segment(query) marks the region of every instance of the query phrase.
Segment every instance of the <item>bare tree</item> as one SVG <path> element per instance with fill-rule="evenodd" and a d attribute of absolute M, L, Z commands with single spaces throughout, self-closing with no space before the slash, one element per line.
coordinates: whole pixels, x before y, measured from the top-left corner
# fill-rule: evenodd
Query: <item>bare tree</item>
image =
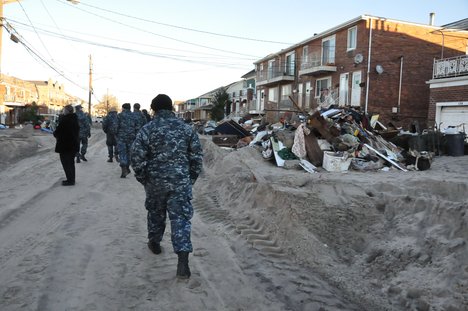
<path fill-rule="evenodd" d="M 102 99 L 98 104 L 94 105 L 94 108 L 98 115 L 105 116 L 113 106 L 114 107 L 118 110 L 119 106 L 119 103 L 116 97 L 110 94 L 105 94 L 102 98 Z"/>

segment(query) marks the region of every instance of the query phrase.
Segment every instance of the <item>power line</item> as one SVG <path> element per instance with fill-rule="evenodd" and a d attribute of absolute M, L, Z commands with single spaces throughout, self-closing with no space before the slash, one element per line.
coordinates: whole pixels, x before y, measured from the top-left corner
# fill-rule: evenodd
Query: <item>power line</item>
<path fill-rule="evenodd" d="M 60 3 L 73 7 L 73 8 L 104 19 L 120 25 L 130 28 L 143 32 L 147 33 L 160 37 L 182 43 L 199 47 L 223 52 L 233 54 L 246 56 L 255 57 L 255 56 L 247 54 L 239 53 L 221 49 L 219 49 L 203 45 L 182 40 L 177 39 L 167 36 L 159 34 L 143 29 L 129 25 L 106 17 L 89 11 L 83 9 L 68 3 L 64 3 L 64 2 L 60 0 L 55 0 Z"/>
<path fill-rule="evenodd" d="M 179 49 L 164 47 L 132 41 L 124 40 L 103 36 L 93 35 L 86 33 L 68 30 L 66 30 L 70 32 L 88 36 L 98 38 L 120 42 L 139 45 L 144 46 L 169 50 L 187 52 L 187 50 L 183 50 Z M 36 27 L 36 29 L 42 32 L 51 36 L 58 37 L 64 39 L 69 39 L 74 41 L 85 40 L 80 38 L 67 35 L 63 34 L 63 31 L 59 34 L 55 32 L 42 28 Z M 196 54 L 205 55 L 211 59 L 216 58 L 227 58 L 231 59 L 235 57 L 225 55 L 215 54 L 200 52 L 190 51 L 190 53 Z M 17 26 L 20 25 L 24 27 L 22 29 L 28 30 L 31 26 L 16 20 L 10 19 L 6 19 L 9 21 L 15 23 L 17 28 L 22 28 Z M 259 58 L 258 56 L 254 57 L 240 57 L 236 56 L 235 58 L 241 60 L 246 60 L 253 61 Z"/>
<path fill-rule="evenodd" d="M 24 8 L 20 1 L 17 1 L 23 11 L 29 22 L 33 28 L 36 33 L 37 36 L 42 45 L 46 51 L 49 55 L 51 59 L 53 59 L 52 55 L 50 53 L 39 35 L 36 30 L 32 22 Z M 2 1 L 4 0 L 0 0 Z"/>
<path fill-rule="evenodd" d="M 28 45 L 24 39 L 14 28 L 10 23 L 7 22 L 2 25 L 11 35 L 13 31 L 16 38 L 17 38 L 17 42 L 21 44 L 32 57 L 37 60 L 38 59 L 44 64 L 48 67 L 54 71 L 59 75 L 65 79 L 81 89 L 86 90 L 86 89 L 75 82 L 71 79 L 69 78 L 62 72 L 57 69 L 51 64 L 42 56 L 41 56 L 39 52 L 36 51 Z"/>
<path fill-rule="evenodd" d="M 212 32 L 200 30 L 192 28 L 179 26 L 160 22 L 155 21 L 137 17 L 107 9 L 102 8 L 81 2 L 79 4 L 107 12 L 126 17 L 146 22 L 165 26 L 184 30 L 201 33 L 217 36 L 224 37 L 232 38 L 242 40 L 254 41 L 258 42 L 271 43 L 277 44 L 292 45 L 292 43 L 274 41 L 261 39 L 252 38 L 240 36 L 230 35 Z"/>
<path fill-rule="evenodd" d="M 130 48 L 115 46 L 91 41 L 72 37 L 64 37 L 59 34 L 55 33 L 56 37 L 64 39 L 81 43 L 85 43 L 90 45 L 117 50 L 121 51 L 149 56 L 186 62 L 205 65 L 214 66 L 223 66 L 227 68 L 231 68 L 244 69 L 244 67 L 237 67 L 240 66 L 247 66 L 242 64 L 237 64 L 222 62 L 194 61 L 196 60 L 186 59 L 190 56 L 179 55 L 165 54 L 150 52 L 142 51 Z"/>

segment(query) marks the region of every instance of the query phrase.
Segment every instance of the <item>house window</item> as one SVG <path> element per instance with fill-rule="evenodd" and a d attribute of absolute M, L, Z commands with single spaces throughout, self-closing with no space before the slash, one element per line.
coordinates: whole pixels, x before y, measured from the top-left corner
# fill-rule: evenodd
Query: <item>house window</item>
<path fill-rule="evenodd" d="M 348 29 L 347 47 L 347 51 L 353 50 L 356 49 L 357 41 L 357 26 L 355 26 L 353 27 Z"/>
<path fill-rule="evenodd" d="M 308 54 L 309 56 L 308 46 L 304 46 L 302 52 L 302 63 L 308 63 Z"/>
<path fill-rule="evenodd" d="M 327 92 L 330 88 L 331 84 L 331 77 L 326 77 L 328 78 L 321 79 L 317 79 L 316 81 L 315 94 L 315 98 L 319 98 L 321 95 L 323 91 L 327 90 Z"/>
<path fill-rule="evenodd" d="M 292 75 L 292 77 L 295 73 L 295 52 L 292 52 L 286 55 L 286 75 Z"/>
<path fill-rule="evenodd" d="M 292 93 L 292 85 L 290 84 L 286 84 L 288 85 L 283 85 L 281 88 L 281 101 L 289 101 L 289 97 Z"/>
<path fill-rule="evenodd" d="M 277 103 L 278 101 L 278 87 L 273 87 L 275 88 L 270 88 L 268 91 L 268 101 Z"/>
<path fill-rule="evenodd" d="M 334 64 L 335 62 L 335 45 L 336 47 L 335 40 L 335 36 L 331 36 L 322 40 L 322 65 L 330 64 Z"/>
<path fill-rule="evenodd" d="M 269 60 L 268 63 L 268 74 L 267 78 L 270 79 L 274 77 L 274 72 L 275 60 L 273 59 L 274 60 Z"/>

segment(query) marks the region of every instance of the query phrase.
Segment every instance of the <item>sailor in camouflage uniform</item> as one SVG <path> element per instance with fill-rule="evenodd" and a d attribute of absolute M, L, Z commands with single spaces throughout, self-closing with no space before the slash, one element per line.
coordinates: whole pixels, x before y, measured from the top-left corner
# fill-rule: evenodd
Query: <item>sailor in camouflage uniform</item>
<path fill-rule="evenodd" d="M 138 129 L 134 118 L 131 111 L 130 112 L 131 106 L 128 102 L 122 105 L 122 111 L 118 115 L 117 142 L 118 149 L 119 153 L 119 161 L 122 172 L 120 177 L 125 178 L 130 172 L 129 165 L 130 167 L 130 152 L 131 146 L 136 136 Z"/>
<path fill-rule="evenodd" d="M 146 196 L 145 206 L 148 212 L 147 216 L 148 226 L 148 246 L 153 253 L 157 254 L 161 253 L 160 243 L 165 230 L 166 212 L 169 216 L 172 233 L 171 237 L 173 249 L 178 256 L 177 278 L 189 278 L 191 273 L 188 264 L 188 255 L 192 251 L 191 236 L 191 219 L 193 215 L 193 208 L 191 204 L 192 194 L 192 186 L 195 182 L 202 168 L 202 148 L 197 133 L 187 124 L 182 120 L 176 117 L 172 110 L 172 100 L 166 95 L 160 94 L 152 100 L 151 107 L 156 113 L 154 119 L 143 127 L 139 132 L 132 146 L 132 164 L 137 180 L 144 185 Z"/>
<path fill-rule="evenodd" d="M 88 138 L 91 137 L 91 119 L 89 115 L 84 113 L 82 110 L 82 106 L 78 104 L 75 108 L 76 110 L 76 114 L 78 119 L 79 127 L 80 127 L 79 136 L 81 147 L 81 151 L 79 151 L 76 155 L 76 162 L 78 163 L 82 162 L 79 160 L 87 161 L 87 159 L 85 155 L 87 151 L 88 143 Z"/>
<path fill-rule="evenodd" d="M 104 117 L 102 124 L 102 128 L 106 135 L 106 144 L 108 148 L 108 158 L 107 162 L 113 162 L 113 157 L 115 156 L 116 161 L 119 162 L 118 156 L 117 141 L 116 136 L 118 128 L 118 123 L 117 110 L 115 107 L 111 107 L 106 117 Z"/>
<path fill-rule="evenodd" d="M 142 111 L 140 111 L 140 105 L 139 103 L 135 103 L 133 106 L 133 115 L 135 118 L 135 122 L 136 120 L 138 130 L 142 128 L 147 122 L 147 120 Z"/>

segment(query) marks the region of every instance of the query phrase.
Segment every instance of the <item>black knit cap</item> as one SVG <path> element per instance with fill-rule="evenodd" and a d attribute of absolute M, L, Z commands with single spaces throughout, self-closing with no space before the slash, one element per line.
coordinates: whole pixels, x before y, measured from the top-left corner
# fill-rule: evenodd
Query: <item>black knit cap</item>
<path fill-rule="evenodd" d="M 131 108 L 131 107 L 130 103 L 124 103 L 122 106 L 123 110 L 124 109 L 130 110 Z"/>
<path fill-rule="evenodd" d="M 167 110 L 171 111 L 173 110 L 172 101 L 170 97 L 164 94 L 159 94 L 152 100 L 151 105 L 151 109 L 155 111 L 163 110 Z"/>

